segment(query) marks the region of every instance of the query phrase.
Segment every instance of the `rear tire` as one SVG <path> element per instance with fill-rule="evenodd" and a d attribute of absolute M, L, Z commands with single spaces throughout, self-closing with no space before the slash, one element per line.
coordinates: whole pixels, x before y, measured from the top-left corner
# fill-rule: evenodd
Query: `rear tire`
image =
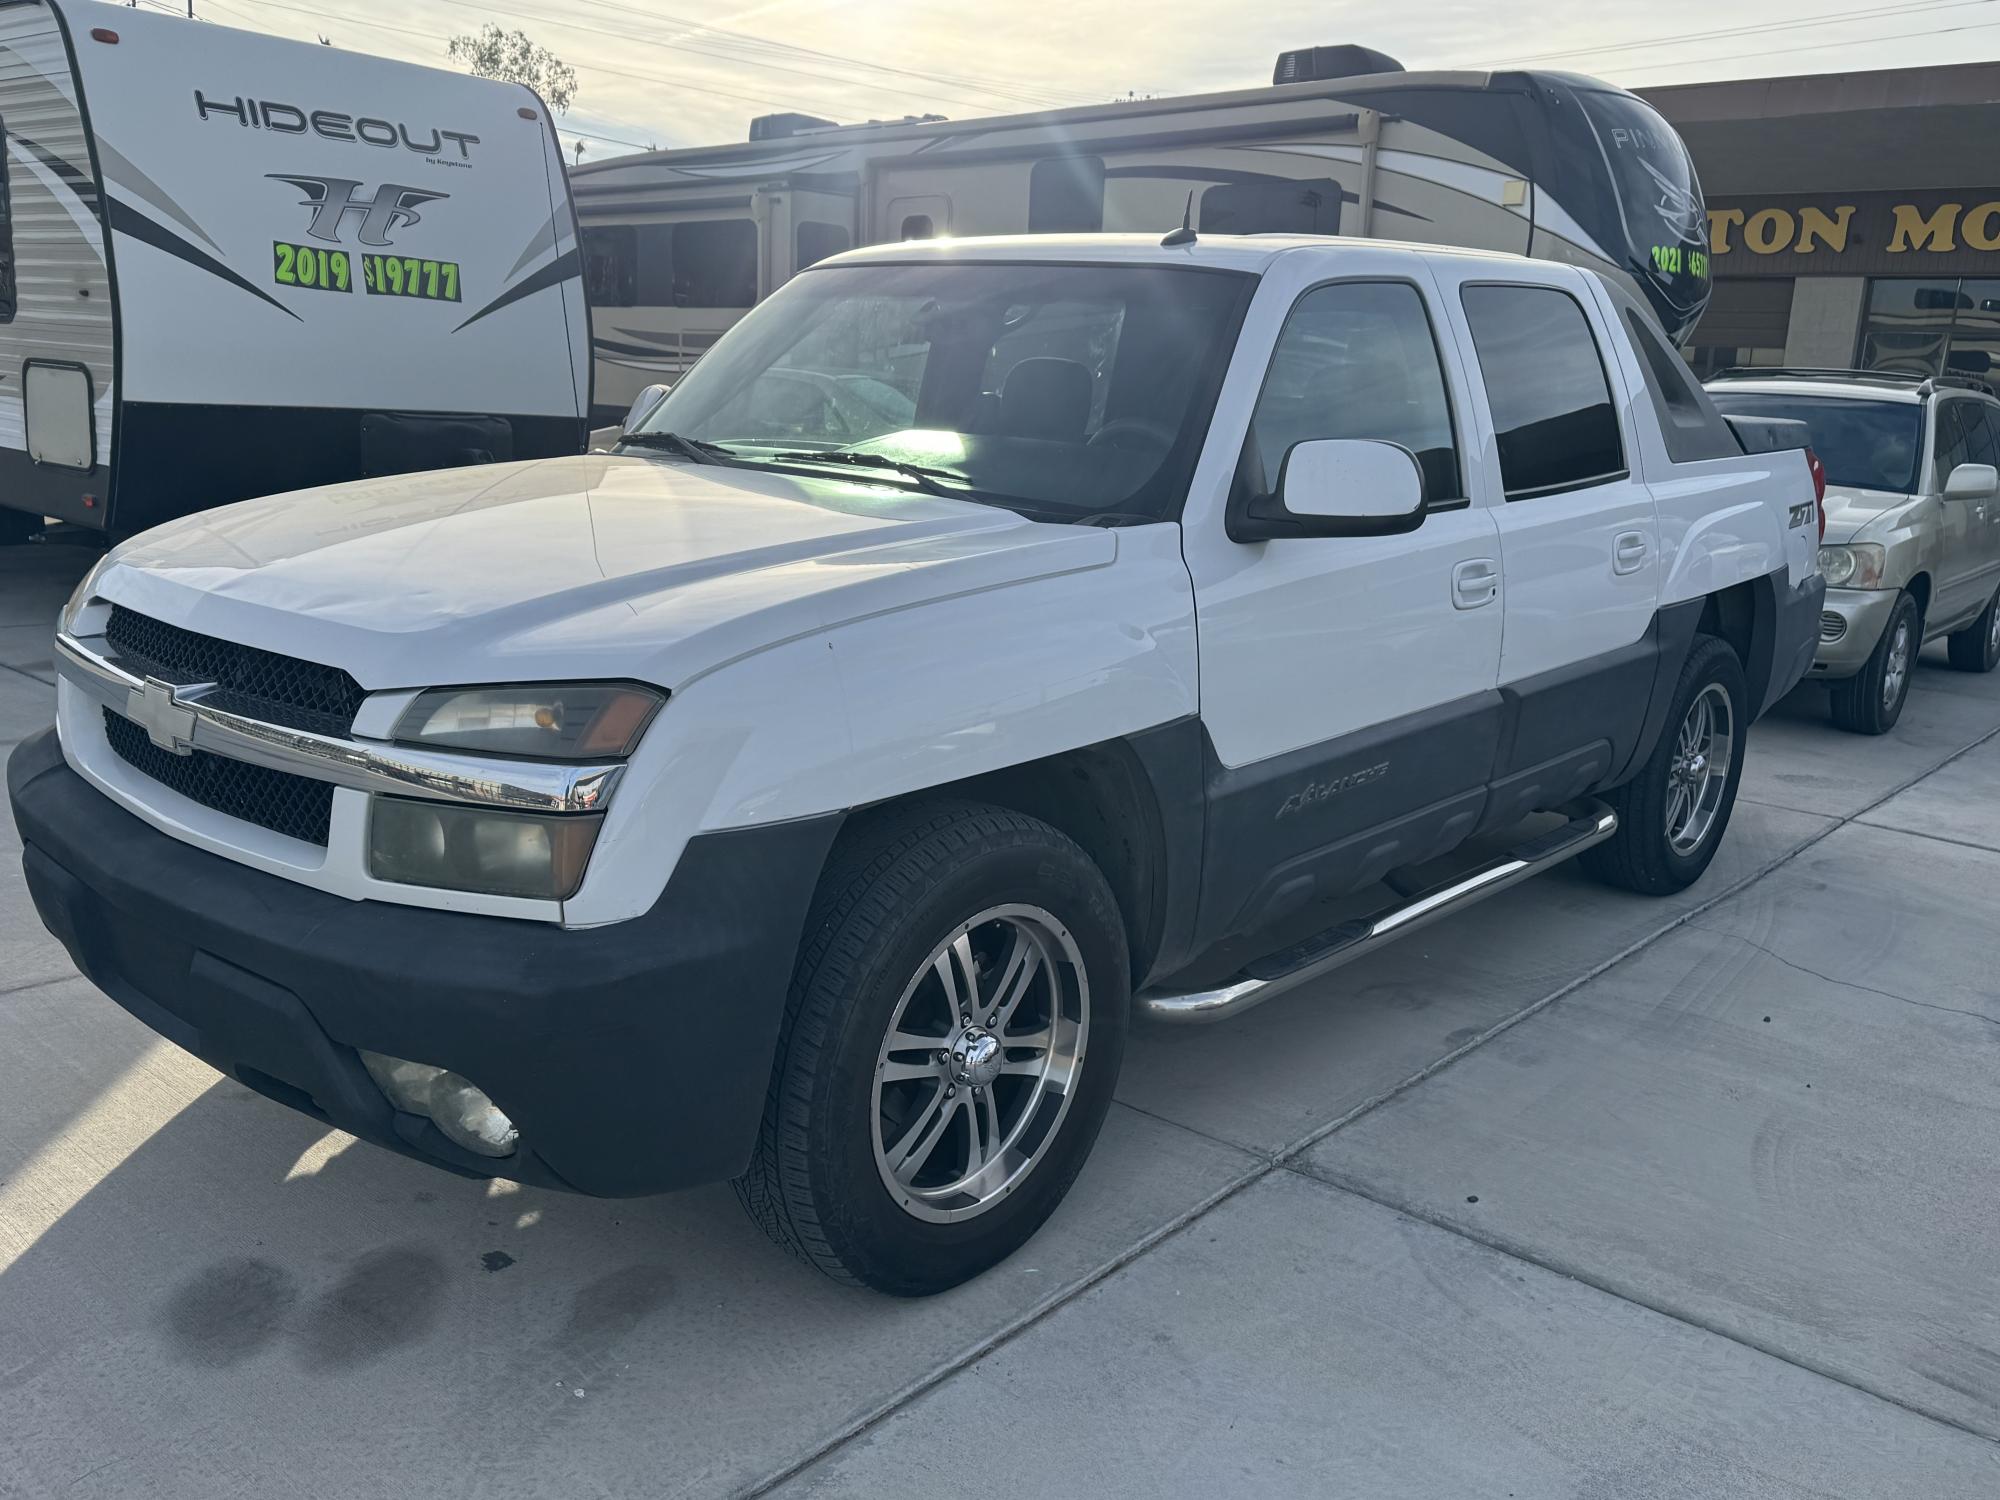
<path fill-rule="evenodd" d="M 1990 673 L 2000 662 L 2000 591 L 1996 593 L 1980 616 L 1968 627 L 1952 634 L 1947 639 L 1949 663 L 1956 670 L 1972 673 Z"/>
<path fill-rule="evenodd" d="M 1857 734 L 1882 735 L 1895 726 L 1906 702 L 1922 638 L 1922 617 L 1915 600 L 1906 593 L 1899 595 L 1880 640 L 1859 673 L 1831 684 L 1831 718 L 1838 727 Z"/>
<path fill-rule="evenodd" d="M 1714 637 L 1698 637 L 1684 665 L 1659 741 L 1636 777 L 1604 797 L 1620 817 L 1617 833 L 1580 856 L 1585 871 L 1607 884 L 1648 895 L 1668 895 L 1687 888 L 1706 871 L 1726 831 L 1740 783 L 1748 724 L 1747 691 L 1741 666 L 1730 646 Z"/>
<path fill-rule="evenodd" d="M 1122 918 L 1104 876 L 1076 844 L 1043 821 L 991 805 L 944 801 L 913 805 L 873 820 L 844 838 L 823 877 L 803 937 L 756 1153 L 735 1188 L 747 1212 L 780 1244 L 836 1280 L 906 1297 L 942 1292 L 988 1269 L 1026 1243 L 1062 1200 L 1092 1146 L 1112 1099 L 1129 1017 L 1129 964 Z"/>

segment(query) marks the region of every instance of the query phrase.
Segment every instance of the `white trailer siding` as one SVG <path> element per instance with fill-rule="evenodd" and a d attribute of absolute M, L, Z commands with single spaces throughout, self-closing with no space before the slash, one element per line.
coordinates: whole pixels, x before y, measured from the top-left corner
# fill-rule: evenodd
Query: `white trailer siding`
<path fill-rule="evenodd" d="M 17 298 L 14 319 L 0 325 L 0 448 L 25 453 L 22 372 L 31 361 L 83 366 L 91 379 L 98 463 L 110 463 L 115 399 L 114 312 L 90 149 L 61 25 L 47 5 L 23 4 L 0 9 L 0 126 L 4 126 Z"/>

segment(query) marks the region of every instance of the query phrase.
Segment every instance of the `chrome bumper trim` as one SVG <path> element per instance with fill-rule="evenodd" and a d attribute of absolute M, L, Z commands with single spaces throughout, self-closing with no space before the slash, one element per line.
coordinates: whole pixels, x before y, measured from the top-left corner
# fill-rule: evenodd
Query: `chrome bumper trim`
<path fill-rule="evenodd" d="M 623 764 L 553 764 L 424 749 L 320 734 L 241 716 L 203 702 L 206 685 L 173 686 L 129 671 L 97 638 L 80 639 L 64 631 L 55 638 L 56 667 L 61 677 L 88 697 L 147 728 L 156 745 L 182 755 L 195 748 L 230 759 L 366 792 L 547 813 L 570 814 L 600 812 L 606 807 L 623 772 Z M 153 710 L 144 714 L 134 712 L 135 696 Z"/>

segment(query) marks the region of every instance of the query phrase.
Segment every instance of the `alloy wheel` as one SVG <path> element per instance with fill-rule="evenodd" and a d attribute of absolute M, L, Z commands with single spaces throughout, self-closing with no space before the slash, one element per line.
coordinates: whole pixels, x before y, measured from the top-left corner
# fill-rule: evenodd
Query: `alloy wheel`
<path fill-rule="evenodd" d="M 1053 1145 L 1076 1088 L 1088 1039 L 1091 996 L 1085 968 L 1076 940 L 1048 911 L 1029 905 L 1007 905 L 981 912 L 940 942 L 902 991 L 878 1053 L 871 1103 L 874 1157 L 882 1180 L 897 1203 L 914 1218 L 952 1223 L 984 1213 L 1014 1191 Z"/>
<path fill-rule="evenodd" d="M 1910 669 L 1911 647 L 1911 626 L 1906 618 L 1897 621 L 1884 667 L 1882 704 L 1884 709 L 1892 712 L 1899 704 Z"/>
<path fill-rule="evenodd" d="M 1699 849 L 1713 828 L 1727 791 L 1734 754 L 1734 709 L 1728 693 L 1720 683 L 1711 683 L 1693 700 L 1679 730 L 1669 770 L 1665 833 L 1673 853 L 1685 857 Z"/>

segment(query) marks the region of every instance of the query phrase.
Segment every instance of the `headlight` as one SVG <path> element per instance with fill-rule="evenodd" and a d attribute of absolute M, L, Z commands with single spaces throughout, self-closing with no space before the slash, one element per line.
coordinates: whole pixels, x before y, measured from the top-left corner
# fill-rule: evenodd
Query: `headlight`
<path fill-rule="evenodd" d="M 628 756 L 665 697 L 654 689 L 628 684 L 580 683 L 431 690 L 418 695 L 399 720 L 392 737 L 401 742 L 554 760 L 580 760 Z"/>
<path fill-rule="evenodd" d="M 1881 544 L 1852 544 L 1820 547 L 1819 564 L 1828 585 L 1834 587 L 1873 588 L 1880 584 L 1886 569 L 1886 550 Z"/>
<path fill-rule="evenodd" d="M 485 894 L 561 901 L 575 895 L 601 824 L 600 815 L 547 815 L 488 810 L 444 803 L 378 796 L 373 797 L 369 822 L 369 871 L 377 880 Z"/>

